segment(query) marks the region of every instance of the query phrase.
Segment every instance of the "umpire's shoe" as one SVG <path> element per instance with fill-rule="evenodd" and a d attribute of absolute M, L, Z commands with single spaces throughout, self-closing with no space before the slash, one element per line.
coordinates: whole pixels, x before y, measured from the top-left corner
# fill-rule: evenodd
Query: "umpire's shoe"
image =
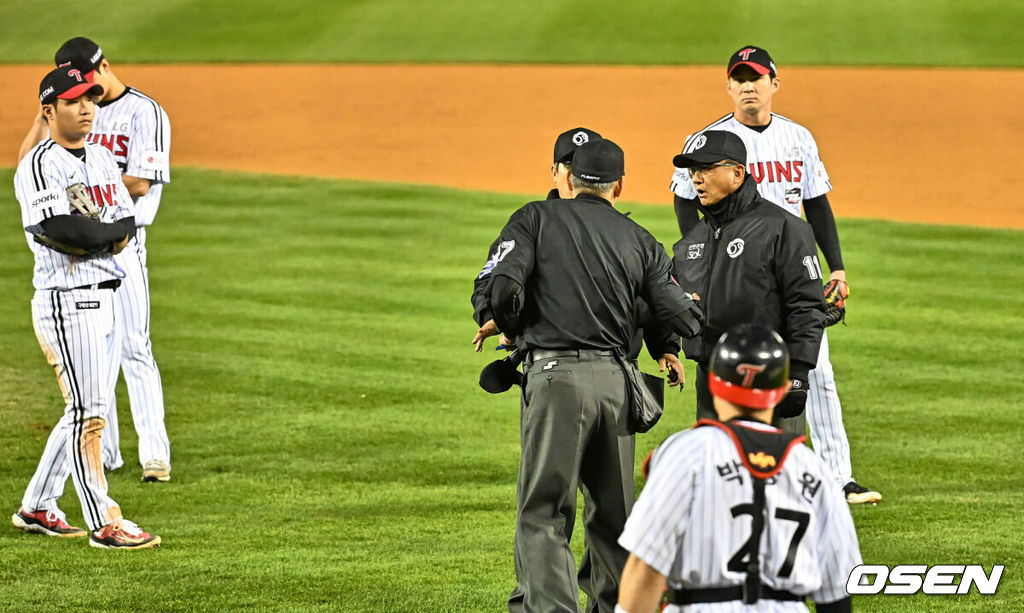
<path fill-rule="evenodd" d="M 12 517 L 12 524 L 17 528 L 25 531 L 65 538 L 72 538 L 83 537 L 88 533 L 84 529 L 67 524 L 64 513 L 59 510 L 47 510 L 30 512 L 21 507 Z"/>
<path fill-rule="evenodd" d="M 846 499 L 849 504 L 876 504 L 882 500 L 882 496 L 879 492 L 871 490 L 858 484 L 856 481 L 849 481 L 843 488 Z"/>
<path fill-rule="evenodd" d="M 121 518 L 90 534 L 90 546 L 98 548 L 115 549 L 140 549 L 160 546 L 161 540 L 159 536 L 146 533 L 131 521 Z"/>

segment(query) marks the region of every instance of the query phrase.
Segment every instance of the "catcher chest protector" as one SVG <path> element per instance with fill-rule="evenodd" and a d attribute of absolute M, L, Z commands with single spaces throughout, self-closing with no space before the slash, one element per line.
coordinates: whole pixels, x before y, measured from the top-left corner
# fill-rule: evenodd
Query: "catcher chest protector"
<path fill-rule="evenodd" d="M 806 436 L 782 432 L 776 429 L 764 430 L 733 420 L 724 423 L 719 421 L 703 419 L 697 422 L 697 427 L 708 426 L 716 427 L 727 433 L 736 447 L 744 466 L 750 474 L 753 489 L 752 536 L 747 542 L 748 546 L 739 553 L 747 558 L 741 563 L 747 574 L 742 587 L 742 600 L 746 605 L 755 603 L 761 598 L 761 588 L 759 566 L 759 547 L 765 520 L 765 481 L 780 473 L 791 450 L 805 441 Z"/>

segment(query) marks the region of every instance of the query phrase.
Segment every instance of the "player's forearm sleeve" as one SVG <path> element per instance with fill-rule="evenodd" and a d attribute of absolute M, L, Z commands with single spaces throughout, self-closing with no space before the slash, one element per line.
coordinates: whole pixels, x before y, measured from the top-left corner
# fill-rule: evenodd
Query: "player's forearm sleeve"
<path fill-rule="evenodd" d="M 41 222 L 42 229 L 49 238 L 64 244 L 90 251 L 100 250 L 111 243 L 123 240 L 126 234 L 133 231 L 126 227 L 123 221 L 112 223 L 105 223 L 80 215 L 57 215 Z M 134 228 L 134 217 L 129 217 L 131 227 Z"/>
<path fill-rule="evenodd" d="M 674 194 L 674 207 L 681 235 L 685 236 L 698 223 L 699 219 L 697 206 L 699 201 L 697 198 L 690 199 L 681 197 Z"/>
<path fill-rule="evenodd" d="M 815 239 L 822 252 L 831 271 L 844 270 L 838 233 L 833 212 L 827 195 L 823 195 L 813 198 L 804 201 L 804 210 L 808 222 L 812 227 Z"/>

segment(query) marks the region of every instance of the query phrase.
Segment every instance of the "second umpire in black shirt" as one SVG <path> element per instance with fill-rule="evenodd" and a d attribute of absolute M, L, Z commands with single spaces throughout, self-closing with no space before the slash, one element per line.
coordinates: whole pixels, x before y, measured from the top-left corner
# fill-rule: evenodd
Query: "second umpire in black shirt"
<path fill-rule="evenodd" d="M 685 339 L 700 332 L 699 309 L 671 276 L 671 262 L 663 248 L 646 230 L 612 207 L 622 190 L 624 154 L 613 141 L 600 140 L 582 145 L 573 156 L 571 183 L 575 198 L 529 203 L 514 213 L 499 236 L 504 248 L 494 267 L 490 293 L 491 311 L 500 331 L 516 338 L 518 346 L 527 351 L 521 424 L 522 453 L 518 475 L 515 563 L 518 582 L 525 594 L 509 601 L 510 611 L 576 612 L 579 607 L 575 563 L 569 543 L 575 519 L 577 486 L 583 492 L 592 566 L 591 581 L 599 611 L 611 613 L 616 602 L 619 579 L 628 554 L 616 543 L 634 500 L 633 477 L 634 441 L 626 426 L 629 397 L 619 356 L 636 331 L 635 304 L 642 297 L 658 320 Z"/>

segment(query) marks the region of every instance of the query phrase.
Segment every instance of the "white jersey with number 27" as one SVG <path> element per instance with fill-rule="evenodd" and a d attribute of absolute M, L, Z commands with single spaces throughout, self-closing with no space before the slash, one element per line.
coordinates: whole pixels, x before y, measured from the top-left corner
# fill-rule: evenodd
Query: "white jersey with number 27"
<path fill-rule="evenodd" d="M 809 130 L 797 123 L 772 112 L 770 124 L 761 132 L 741 124 L 731 113 L 686 138 L 683 153 L 692 153 L 703 132 L 711 130 L 729 131 L 739 136 L 745 145 L 747 153 L 747 171 L 757 182 L 760 195 L 799 217 L 803 201 L 823 195 L 832 189 L 824 164 L 820 158 L 817 145 Z M 673 174 L 671 190 L 681 198 L 694 199 L 697 195 L 687 170 L 677 168 Z"/>
<path fill-rule="evenodd" d="M 746 575 L 738 563 L 752 534 L 753 485 L 730 435 L 717 427 L 704 426 L 674 434 L 654 452 L 646 484 L 629 517 L 619 543 L 665 577 L 673 589 L 699 589 L 742 585 Z M 845 586 L 851 570 L 862 562 L 852 517 L 843 494 L 820 459 L 804 444 L 794 444 L 779 473 L 765 481 L 765 522 L 759 549 L 762 583 L 777 590 L 786 590 L 822 604 L 846 598 Z M 803 602 L 760 600 L 756 608 L 745 608 L 741 601 L 693 604 L 681 608 L 685 611 L 808 611 Z M 744 421 L 741 425 L 755 429 L 778 431 L 759 422 Z"/>

